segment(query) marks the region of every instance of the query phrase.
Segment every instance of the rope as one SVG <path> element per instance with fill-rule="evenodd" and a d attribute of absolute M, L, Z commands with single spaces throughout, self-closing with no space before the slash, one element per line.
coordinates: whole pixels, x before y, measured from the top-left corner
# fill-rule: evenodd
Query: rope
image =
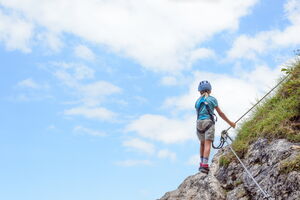
<path fill-rule="evenodd" d="M 238 122 L 245 116 L 254 108 L 263 100 L 273 91 L 288 78 L 290 74 L 289 74 L 286 76 L 278 83 L 268 92 L 255 104 L 247 111 L 237 120 L 234 122 L 236 123 Z M 212 143 L 213 148 L 216 149 L 220 149 L 224 146 L 225 142 L 224 138 L 222 137 L 226 135 L 226 137 L 230 139 L 232 142 L 233 140 L 227 133 L 232 127 L 230 126 L 229 128 L 224 131 L 223 130 L 220 138 L 220 144 L 217 146 L 214 145 L 214 143 Z"/>

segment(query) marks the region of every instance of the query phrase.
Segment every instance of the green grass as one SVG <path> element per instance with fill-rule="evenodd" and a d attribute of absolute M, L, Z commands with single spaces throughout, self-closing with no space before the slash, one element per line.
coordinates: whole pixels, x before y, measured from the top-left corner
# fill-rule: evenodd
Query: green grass
<path fill-rule="evenodd" d="M 219 165 L 220 167 L 224 167 L 227 168 L 231 161 L 230 157 L 229 157 L 225 155 L 224 155 L 220 157 L 219 161 Z"/>
<path fill-rule="evenodd" d="M 298 61 L 286 70 L 290 75 L 288 79 L 282 84 L 276 92 L 276 94 L 268 98 L 258 106 L 256 108 L 253 112 L 249 120 L 244 122 L 239 130 L 236 138 L 232 145 L 234 149 L 240 157 L 243 157 L 247 151 L 250 144 L 257 140 L 260 136 L 271 140 L 274 139 L 285 138 L 293 142 L 300 142 L 300 136 L 299 132 L 300 126 L 300 61 Z"/>
<path fill-rule="evenodd" d="M 290 160 L 281 162 L 280 167 L 280 172 L 283 173 L 287 174 L 288 173 L 294 171 L 300 171 L 300 155 L 299 153 L 297 157 L 296 155 L 296 158 L 291 161 Z"/>

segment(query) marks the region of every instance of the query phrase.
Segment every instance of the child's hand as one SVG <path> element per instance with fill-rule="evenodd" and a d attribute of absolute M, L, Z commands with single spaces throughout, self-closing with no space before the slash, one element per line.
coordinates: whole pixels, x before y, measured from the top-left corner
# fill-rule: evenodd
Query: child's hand
<path fill-rule="evenodd" d="M 236 127 L 236 123 L 232 122 L 230 122 L 230 126 L 234 128 Z"/>

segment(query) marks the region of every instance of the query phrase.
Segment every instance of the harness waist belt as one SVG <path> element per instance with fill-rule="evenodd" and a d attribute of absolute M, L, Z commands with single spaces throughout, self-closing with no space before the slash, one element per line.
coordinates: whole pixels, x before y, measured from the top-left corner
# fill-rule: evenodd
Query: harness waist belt
<path fill-rule="evenodd" d="M 205 128 L 201 130 L 197 128 L 197 129 L 200 134 L 204 134 L 205 132 L 211 128 L 214 123 L 211 121 Z"/>

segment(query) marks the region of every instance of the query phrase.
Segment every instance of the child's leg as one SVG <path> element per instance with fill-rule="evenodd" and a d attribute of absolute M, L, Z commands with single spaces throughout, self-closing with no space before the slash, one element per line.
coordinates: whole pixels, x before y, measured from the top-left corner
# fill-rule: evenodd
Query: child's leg
<path fill-rule="evenodd" d="M 208 161 L 210 152 L 211 145 L 212 141 L 210 140 L 204 140 L 202 144 L 204 143 L 204 148 L 202 149 L 201 150 L 205 149 L 204 150 L 202 155 L 204 156 L 203 157 L 201 160 L 201 162 L 199 170 L 200 171 L 207 174 L 209 171 Z"/>
<path fill-rule="evenodd" d="M 204 148 L 203 157 L 208 160 L 210 153 L 212 141 L 210 140 L 205 140 L 204 144 Z"/>
<path fill-rule="evenodd" d="M 205 143 L 204 140 L 201 140 L 200 147 L 200 154 L 201 164 L 203 162 L 204 152 L 205 147 Z"/>

